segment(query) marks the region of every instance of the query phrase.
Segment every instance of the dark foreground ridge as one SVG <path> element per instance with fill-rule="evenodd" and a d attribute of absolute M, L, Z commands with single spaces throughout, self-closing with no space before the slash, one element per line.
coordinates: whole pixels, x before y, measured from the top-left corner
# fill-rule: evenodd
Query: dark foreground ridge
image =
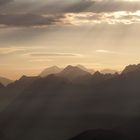
<path fill-rule="evenodd" d="M 89 130 L 82 133 L 77 136 L 74 137 L 68 140 L 125 140 L 125 137 L 119 133 L 109 130 L 103 130 L 100 129 L 96 130 Z"/>

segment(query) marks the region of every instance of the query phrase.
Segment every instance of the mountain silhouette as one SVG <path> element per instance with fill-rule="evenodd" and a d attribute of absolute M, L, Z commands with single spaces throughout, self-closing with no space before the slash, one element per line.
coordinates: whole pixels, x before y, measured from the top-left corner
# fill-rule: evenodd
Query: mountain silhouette
<path fill-rule="evenodd" d="M 43 77 L 45 77 L 51 74 L 55 74 L 59 73 L 62 69 L 56 66 L 52 66 L 52 67 L 47 68 L 41 72 L 40 76 Z"/>
<path fill-rule="evenodd" d="M 0 77 L 0 83 L 4 85 L 5 86 L 6 86 L 13 82 L 13 81 L 3 77 Z"/>
<path fill-rule="evenodd" d="M 99 84 L 105 81 L 113 78 L 117 76 L 117 74 L 103 74 L 98 71 L 96 71 L 93 75 L 88 77 L 87 78 L 87 75 L 85 79 L 81 79 L 83 80 L 79 82 L 84 82 L 84 84 L 88 83 L 87 84 L 95 87 L 95 85 L 96 87 L 98 83 Z"/>
<path fill-rule="evenodd" d="M 93 135 L 87 135 L 87 139 L 92 137 L 98 140 L 97 134 L 100 134 L 103 139 L 101 140 L 105 140 L 112 135 L 113 140 L 120 134 L 127 138 L 125 140 L 135 140 L 140 139 L 139 133 L 140 119 L 140 114 L 139 110 L 140 104 L 139 100 L 140 98 L 140 85 L 139 87 L 140 79 L 140 73 L 138 69 L 135 70 L 126 74 L 102 74 L 97 71 L 92 75 L 76 67 L 68 66 L 61 72 L 57 74 L 52 74 L 48 76 L 43 78 L 39 77 L 29 77 L 23 76 L 22 78 L 6 87 L 6 91 L 9 90 L 8 95 L 14 95 L 15 98 L 11 101 L 8 105 L 0 114 L 0 131 L 7 139 L 12 140 L 55 140 L 57 139 L 62 140 L 67 140 L 79 134 L 83 136 L 82 132 L 86 132 L 91 129 Z"/>

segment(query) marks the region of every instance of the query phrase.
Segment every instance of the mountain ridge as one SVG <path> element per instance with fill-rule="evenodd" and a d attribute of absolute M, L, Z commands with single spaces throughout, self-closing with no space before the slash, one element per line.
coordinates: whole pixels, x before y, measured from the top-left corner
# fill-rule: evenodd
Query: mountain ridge
<path fill-rule="evenodd" d="M 140 71 L 140 64 L 133 64 L 135 65 L 130 65 L 126 66 L 122 72 L 122 74 L 125 74 L 136 71 Z"/>
<path fill-rule="evenodd" d="M 139 120 L 140 116 L 139 108 L 140 104 L 139 100 L 140 96 L 140 89 L 139 85 L 140 81 L 140 72 L 136 70 L 132 73 L 122 74 L 102 74 L 98 71 L 91 75 L 91 74 L 87 76 L 85 72 L 84 73 L 82 69 L 82 75 L 80 70 L 80 76 L 86 76 L 81 78 L 77 82 L 77 77 L 71 80 L 67 79 L 67 73 L 73 74 L 79 74 L 79 68 L 71 66 L 67 66 L 65 70 L 66 70 L 66 76 L 61 76 L 56 74 L 52 74 L 46 77 L 42 78 L 41 77 L 34 80 L 22 90 L 19 94 L 0 114 L 0 132 L 8 139 L 19 140 L 28 140 L 32 139 L 37 140 L 42 140 L 49 139 L 54 140 L 58 139 L 62 140 L 66 140 L 74 136 L 79 133 L 84 132 L 89 129 L 97 130 L 99 129 L 108 130 L 112 130 L 120 133 L 128 138 L 127 140 L 136 140 L 140 138 L 138 130 L 140 124 Z M 24 79 L 29 79 L 24 76 L 19 80 Z M 134 133 L 129 133 L 132 131 Z M 138 117 L 138 119 L 134 118 Z"/>

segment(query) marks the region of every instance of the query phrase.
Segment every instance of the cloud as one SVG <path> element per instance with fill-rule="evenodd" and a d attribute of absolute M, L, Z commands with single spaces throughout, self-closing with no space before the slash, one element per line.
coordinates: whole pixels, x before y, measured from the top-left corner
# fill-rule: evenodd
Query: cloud
<path fill-rule="evenodd" d="M 96 50 L 97 53 L 101 53 L 108 54 L 116 54 L 116 52 L 107 50 Z"/>
<path fill-rule="evenodd" d="M 97 50 L 94 52 L 102 54 L 115 55 L 128 56 L 131 54 L 124 52 L 113 51 L 109 50 L 108 50 L 101 49 Z"/>
<path fill-rule="evenodd" d="M 35 57 L 78 57 L 82 55 L 78 54 L 66 53 L 65 53 L 33 53 L 29 54 L 30 56 Z"/>
<path fill-rule="evenodd" d="M 30 1 L 12 0 L 0 0 L 0 7 L 1 5 L 0 12 L 0 26 L 3 27 L 7 26 L 14 27 L 44 27 L 52 25 L 62 25 L 71 24 L 72 21 L 69 21 L 70 17 L 73 18 L 75 23 L 89 23 L 90 25 L 90 22 L 99 23 L 105 22 L 110 24 L 111 23 L 123 23 L 128 24 L 135 23 L 139 23 L 139 21 L 140 13 L 136 18 L 136 16 L 131 14 L 133 14 L 140 10 L 140 1 L 133 1 L 109 0 L 73 0 L 69 1 L 59 0 L 55 0 L 44 2 L 46 1 L 34 1 L 28 0 Z M 123 12 L 128 13 L 125 17 L 125 15 L 121 15 L 121 17 L 118 17 L 114 15 L 119 12 Z M 85 14 L 85 17 L 81 16 Z M 89 14 L 90 12 L 91 16 L 87 14 Z M 65 22 L 68 21 L 70 22 Z"/>
<path fill-rule="evenodd" d="M 24 52 L 27 50 L 25 48 L 15 47 L 3 47 L 1 48 L 0 46 L 0 55 L 4 55 L 2 56 L 11 54 L 15 53 Z"/>
<path fill-rule="evenodd" d="M 69 24 L 73 25 L 90 24 L 88 25 L 95 24 L 104 23 L 113 24 L 120 23 L 127 24 L 140 23 L 140 11 L 132 12 L 121 11 L 121 12 L 102 13 L 85 12 L 77 13 L 69 13 L 62 15 L 57 14 L 53 15 L 44 15 L 26 14 L 18 14 L 12 15 L 0 14 L 0 25 L 14 27 L 45 27 L 53 25 L 65 25 Z"/>
<path fill-rule="evenodd" d="M 74 25 L 78 25 L 89 24 L 87 25 L 96 24 L 106 23 L 111 24 L 118 24 L 122 23 L 123 24 L 127 24 L 140 23 L 140 11 L 132 12 L 121 11 L 121 12 L 102 13 L 98 13 L 86 12 L 76 14 L 74 13 L 70 13 L 65 15 L 66 17 L 67 22 L 68 22 Z"/>

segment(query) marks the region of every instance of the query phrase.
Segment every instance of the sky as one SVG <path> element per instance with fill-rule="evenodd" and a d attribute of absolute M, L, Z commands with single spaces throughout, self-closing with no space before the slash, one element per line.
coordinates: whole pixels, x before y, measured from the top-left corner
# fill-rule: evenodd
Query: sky
<path fill-rule="evenodd" d="M 140 32 L 140 0 L 23 0 L 0 0 L 0 75 L 12 79 L 17 79 L 23 75 L 38 75 L 44 68 L 56 65 L 60 67 L 64 67 L 67 65 L 75 65 L 80 64 L 96 70 L 107 69 L 113 69 L 119 71 L 129 64 L 135 64 L 140 63 L 140 38 L 139 40 Z"/>

